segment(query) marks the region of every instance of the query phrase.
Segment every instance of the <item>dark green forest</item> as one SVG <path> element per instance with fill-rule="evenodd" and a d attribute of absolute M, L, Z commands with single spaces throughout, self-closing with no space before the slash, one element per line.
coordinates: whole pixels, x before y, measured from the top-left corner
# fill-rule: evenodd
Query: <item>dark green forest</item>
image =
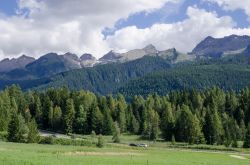
<path fill-rule="evenodd" d="M 85 135 L 94 131 L 96 134 L 109 135 L 116 134 L 118 129 L 121 133 L 127 133 L 140 135 L 143 138 L 151 140 L 163 139 L 167 141 L 175 140 L 179 142 L 186 142 L 190 144 L 199 144 L 204 143 L 237 147 L 237 141 L 245 141 L 244 147 L 249 147 L 250 125 L 250 88 L 246 88 L 237 92 L 224 90 L 216 87 L 204 90 L 184 90 L 171 92 L 167 95 L 162 96 L 155 94 L 150 94 L 145 97 L 140 96 L 134 96 L 128 103 L 122 94 L 114 96 L 99 96 L 91 92 L 82 90 L 76 91 L 72 91 L 65 87 L 56 89 L 51 88 L 43 92 L 30 91 L 24 92 L 17 86 L 11 86 L 0 92 L 0 132 L 7 132 L 7 137 L 8 141 L 17 142 L 38 142 L 38 129 L 51 131 L 69 134 L 73 133 Z"/>

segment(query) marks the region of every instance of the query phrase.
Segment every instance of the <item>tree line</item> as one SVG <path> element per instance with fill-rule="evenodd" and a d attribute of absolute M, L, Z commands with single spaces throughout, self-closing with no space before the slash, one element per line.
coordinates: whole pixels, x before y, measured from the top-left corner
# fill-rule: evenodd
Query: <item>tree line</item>
<path fill-rule="evenodd" d="M 119 94 L 115 96 L 110 95 L 106 96 L 98 96 L 91 92 L 82 90 L 76 91 L 71 91 L 65 87 L 56 89 L 49 89 L 43 92 L 32 91 L 24 92 L 19 87 L 14 85 L 0 92 L 0 132 L 8 132 L 7 140 L 15 142 L 36 142 L 38 137 L 38 133 L 37 129 L 59 132 L 68 134 L 72 133 L 81 134 L 90 134 L 94 131 L 97 134 L 119 136 L 116 134 L 127 133 L 141 135 L 142 138 L 153 140 L 161 138 L 167 141 L 175 140 L 179 142 L 186 142 L 190 144 L 199 144 L 204 143 L 231 146 L 237 147 L 237 141 L 245 141 L 244 146 L 250 148 L 250 88 L 246 88 L 237 93 L 233 91 L 226 92 L 221 89 L 215 87 L 207 90 L 200 91 L 196 90 L 180 91 L 171 92 L 165 96 L 160 96 L 156 94 L 150 94 L 145 98 L 141 96 L 134 96 L 130 102 L 126 101 L 123 95 Z"/>

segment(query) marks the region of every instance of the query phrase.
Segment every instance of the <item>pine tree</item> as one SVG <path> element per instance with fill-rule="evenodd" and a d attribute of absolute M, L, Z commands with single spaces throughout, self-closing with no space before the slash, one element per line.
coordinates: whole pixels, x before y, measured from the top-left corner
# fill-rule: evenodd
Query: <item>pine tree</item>
<path fill-rule="evenodd" d="M 96 138 L 96 134 L 95 131 L 91 131 L 91 137 L 92 145 L 94 143 Z"/>
<path fill-rule="evenodd" d="M 54 116 L 54 111 L 53 107 L 50 107 L 49 110 L 48 115 L 48 119 L 49 123 L 48 124 L 51 129 L 54 130 L 54 125 L 52 124 L 54 124 L 53 120 Z"/>
<path fill-rule="evenodd" d="M 243 147 L 246 148 L 250 148 L 250 122 L 248 125 L 246 134 Z"/>
<path fill-rule="evenodd" d="M 104 120 L 103 125 L 103 134 L 108 135 L 112 135 L 114 127 L 113 122 L 113 120 L 111 116 L 110 109 L 109 111 L 108 107 L 105 107 L 103 111 L 104 115 L 103 116 L 103 122 Z"/>
<path fill-rule="evenodd" d="M 53 103 L 47 95 L 45 95 L 42 106 L 42 117 L 43 125 L 43 129 L 48 129 L 49 127 L 49 122 L 50 124 L 49 119 L 49 112 L 53 106 Z"/>
<path fill-rule="evenodd" d="M 37 129 L 37 125 L 35 120 L 33 118 L 28 124 L 29 131 L 27 139 L 28 144 L 29 143 L 37 143 L 39 140 L 39 133 Z"/>
<path fill-rule="evenodd" d="M 204 143 L 205 141 L 204 135 L 201 129 L 201 125 L 199 120 L 196 115 L 193 115 L 193 117 L 191 123 L 191 134 L 190 134 L 191 136 L 189 138 L 189 143 L 192 144 L 196 143 L 197 144 Z"/>
<path fill-rule="evenodd" d="M 175 121 L 173 116 L 171 104 L 170 103 L 166 103 L 163 113 L 162 121 L 161 122 L 161 126 L 163 137 L 166 140 L 171 140 L 171 138 L 174 132 L 174 127 Z"/>
<path fill-rule="evenodd" d="M 35 118 L 39 126 L 41 125 L 42 121 L 42 107 L 41 102 L 39 96 L 36 96 L 35 99 L 35 107 L 33 108 L 35 108 L 34 112 L 35 110 L 34 114 L 35 112 Z"/>
<path fill-rule="evenodd" d="M 208 144 L 221 144 L 222 142 L 222 137 L 224 133 L 223 134 L 223 130 L 224 132 L 222 124 L 220 117 L 216 108 L 212 109 L 208 108 L 206 113 L 205 120 L 205 124 L 203 130 L 206 140 Z"/>
<path fill-rule="evenodd" d="M 59 130 L 63 127 L 61 126 L 62 120 L 62 112 L 60 107 L 56 106 L 53 111 L 53 127 L 55 130 Z"/>
<path fill-rule="evenodd" d="M 159 117 L 158 113 L 154 110 L 152 109 L 148 109 L 147 112 L 146 117 L 147 115 L 147 117 L 144 124 L 145 125 L 144 136 L 145 136 L 149 137 L 147 138 L 151 140 L 156 140 L 158 136 L 159 132 Z"/>
<path fill-rule="evenodd" d="M 132 115 L 132 122 L 131 120 L 132 124 L 131 122 L 132 129 L 131 127 L 132 133 L 137 134 L 138 134 L 140 125 L 139 124 L 139 123 L 135 117 L 136 116 Z"/>
<path fill-rule="evenodd" d="M 66 110 L 64 118 L 65 126 L 65 133 L 70 134 L 68 133 L 72 133 L 73 129 L 73 123 L 75 114 L 74 103 L 73 99 L 68 99 L 66 102 Z"/>
<path fill-rule="evenodd" d="M 75 129 L 77 133 L 84 134 L 86 133 L 87 121 L 87 113 L 82 104 L 81 106 L 80 104 L 79 109 L 76 114 L 75 125 Z"/>
<path fill-rule="evenodd" d="M 98 134 L 102 133 L 103 119 L 103 115 L 100 110 L 99 107 L 95 106 L 92 113 L 92 121 L 91 125 L 93 130 Z"/>
<path fill-rule="evenodd" d="M 180 113 L 177 119 L 176 126 L 176 130 L 178 142 L 179 141 L 189 142 L 190 144 L 197 143 L 202 143 L 204 140 L 203 135 L 201 130 L 201 126 L 199 121 L 196 115 L 193 115 L 188 106 L 184 105 L 183 105 L 181 109 Z"/>
<path fill-rule="evenodd" d="M 8 133 L 7 140 L 11 142 L 25 142 L 26 140 L 25 135 L 28 131 L 28 128 L 26 124 L 24 119 L 21 114 L 18 115 L 17 113 L 13 113 L 12 118 L 8 126 Z"/>
<path fill-rule="evenodd" d="M 118 94 L 117 103 L 117 121 L 119 125 L 119 127 L 121 131 L 121 132 L 125 132 L 127 128 L 126 127 L 126 112 L 127 106 L 124 96 L 120 94 Z"/>
<path fill-rule="evenodd" d="M 115 126 L 113 135 L 112 139 L 114 143 L 120 143 L 121 139 L 120 141 L 120 130 L 119 126 L 117 122 L 115 122 L 114 126 Z"/>
<path fill-rule="evenodd" d="M 11 118 L 11 112 L 12 114 L 11 105 L 11 101 L 9 96 L 7 92 L 3 92 L 2 94 L 1 92 L 0 99 L 0 131 L 7 131 L 9 122 L 10 122 Z"/>

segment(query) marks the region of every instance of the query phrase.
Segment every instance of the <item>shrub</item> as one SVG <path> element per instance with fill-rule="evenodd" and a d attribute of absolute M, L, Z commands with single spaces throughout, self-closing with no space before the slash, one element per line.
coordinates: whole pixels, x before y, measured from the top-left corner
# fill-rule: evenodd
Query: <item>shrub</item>
<path fill-rule="evenodd" d="M 98 141 L 96 145 L 97 147 L 102 148 L 104 147 L 104 140 L 102 136 L 103 135 L 99 135 L 98 137 Z"/>
<path fill-rule="evenodd" d="M 6 141 L 7 139 L 8 133 L 6 132 L 0 132 L 0 141 Z"/>
<path fill-rule="evenodd" d="M 51 136 L 47 136 L 49 137 L 41 137 L 39 143 L 40 144 L 53 144 L 53 142 L 54 138 Z"/>

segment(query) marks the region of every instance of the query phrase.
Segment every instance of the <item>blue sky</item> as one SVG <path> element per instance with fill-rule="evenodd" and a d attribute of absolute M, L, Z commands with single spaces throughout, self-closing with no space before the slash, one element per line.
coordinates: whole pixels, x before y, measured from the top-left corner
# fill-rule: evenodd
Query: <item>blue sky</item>
<path fill-rule="evenodd" d="M 236 0 L 155 0 L 151 2 L 147 0 L 119 0 L 104 0 L 101 2 L 97 0 L 74 0 L 76 1 L 60 0 L 0 0 L 0 34 L 6 34 L 0 37 L 0 58 L 19 55 L 23 53 L 37 57 L 45 53 L 52 51 L 61 53 L 70 51 L 79 54 L 89 52 L 99 57 L 111 49 L 118 51 L 126 51 L 131 49 L 143 47 L 147 44 L 152 43 L 159 49 L 166 49 L 174 47 L 183 52 L 191 51 L 195 45 L 208 35 L 216 37 L 221 37 L 235 33 L 241 35 L 250 34 L 250 0 L 241 1 L 241 4 L 235 4 Z"/>
<path fill-rule="evenodd" d="M 226 11 L 221 8 L 218 4 L 208 3 L 210 2 L 204 2 L 200 0 L 187 0 L 185 1 L 184 1 L 180 4 L 168 3 L 161 9 L 157 11 L 150 14 L 145 14 L 145 12 L 138 13 L 129 17 L 128 19 L 124 20 L 120 20 L 115 24 L 116 29 L 120 29 L 124 27 L 129 26 L 135 25 L 139 28 L 144 28 L 149 27 L 156 23 L 172 23 L 176 22 L 181 21 L 187 18 L 186 11 L 189 6 L 197 6 L 198 8 L 202 8 L 207 10 L 208 11 L 214 12 L 215 11 L 218 15 L 219 16 L 229 16 L 233 18 L 237 24 L 237 27 L 244 28 L 249 27 L 249 21 L 247 21 L 248 17 L 244 12 L 244 11 L 239 9 L 234 11 Z M 109 28 L 106 32 L 104 29 L 104 34 L 107 35 L 111 33 L 111 34 L 115 31 L 109 30 Z"/>

